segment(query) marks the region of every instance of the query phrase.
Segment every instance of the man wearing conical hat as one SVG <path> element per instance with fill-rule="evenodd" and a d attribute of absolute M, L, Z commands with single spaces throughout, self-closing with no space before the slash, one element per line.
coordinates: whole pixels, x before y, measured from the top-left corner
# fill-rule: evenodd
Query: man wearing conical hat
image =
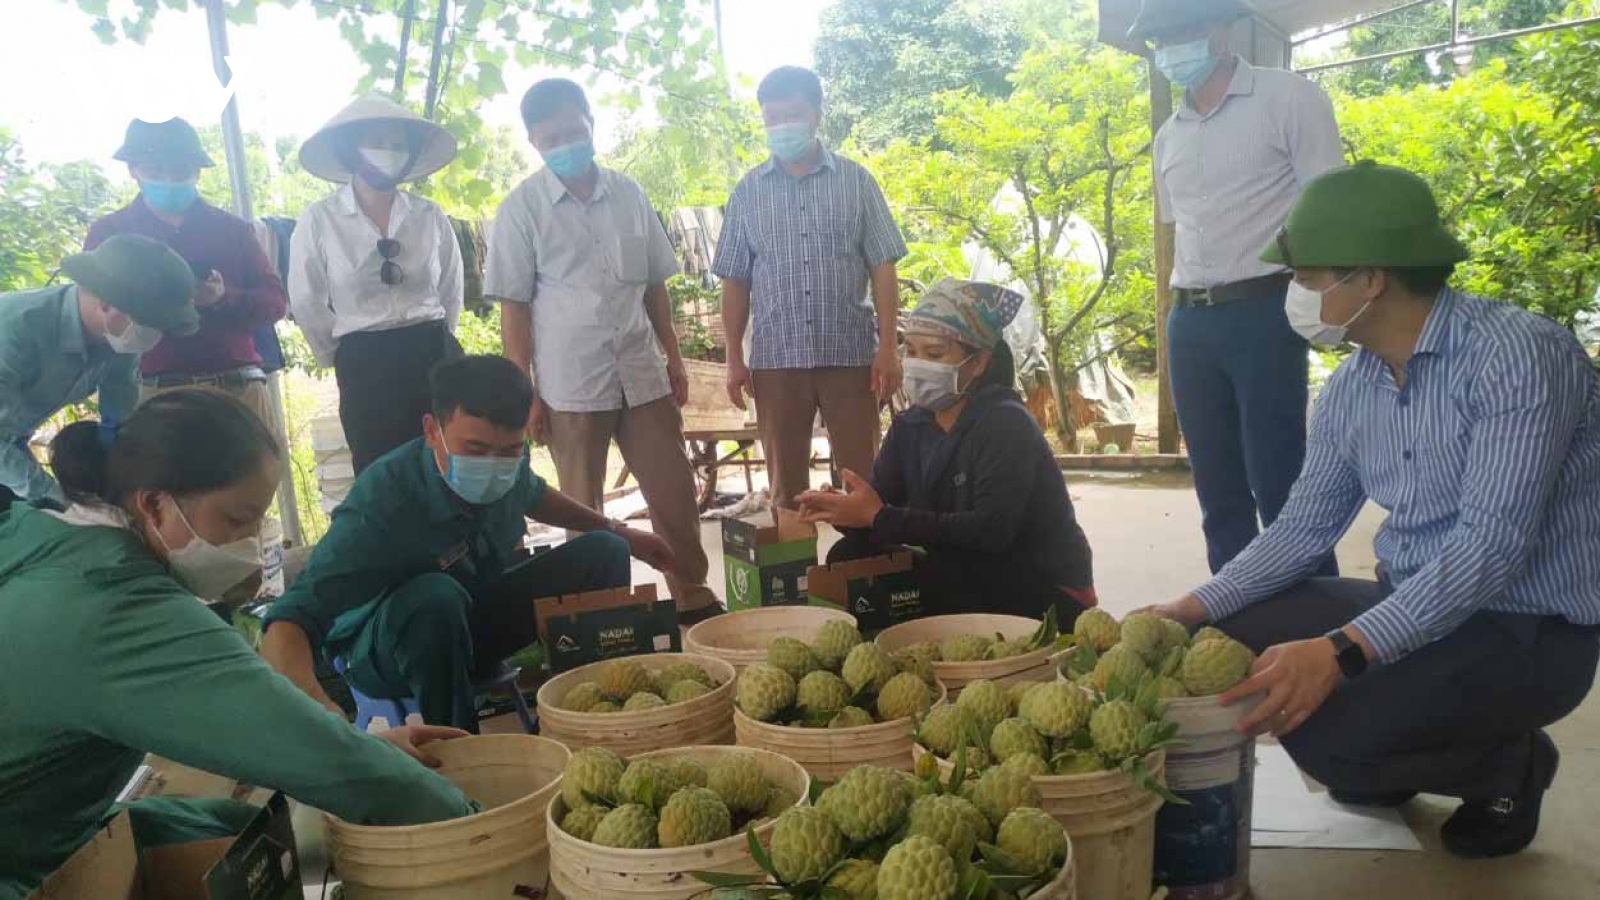
<path fill-rule="evenodd" d="M 460 250 L 448 217 L 436 203 L 399 189 L 400 184 L 428 177 L 454 160 L 458 142 L 449 132 L 381 95 L 356 98 L 301 147 L 300 160 L 306 171 L 340 185 L 334 193 L 301 213 L 292 240 L 288 289 L 293 315 L 319 363 L 334 368 L 339 387 L 341 420 L 357 475 L 380 456 L 420 436 L 429 405 L 428 372 L 439 361 L 462 355 L 453 333 L 463 304 L 463 268 Z"/>
<path fill-rule="evenodd" d="M 1362 162 L 1313 180 L 1261 258 L 1295 272 L 1286 303 L 1286 318 L 1305 339 L 1328 347 L 1349 340 L 1358 348 L 1330 378 L 1312 420 L 1306 464 L 1279 519 L 1210 582 L 1160 611 L 1191 626 L 1210 621 L 1260 655 L 1250 677 L 1221 698 L 1224 704 L 1259 698 L 1240 729 L 1275 734 L 1301 768 L 1329 788 L 1335 800 L 1362 805 L 1400 805 L 1420 792 L 1457 797 L 1463 802 L 1441 828 L 1442 844 L 1457 856 L 1476 858 L 1517 853 L 1534 839 L 1543 795 L 1555 778 L 1559 755 L 1545 728 L 1576 708 L 1593 685 L 1600 642 L 1600 382 L 1572 332 L 1531 312 L 1456 291 L 1448 281 L 1468 252 L 1446 229 L 1427 183 L 1402 169 Z M 1369 502 L 1389 513 L 1373 544 L 1379 562 L 1376 580 L 1309 578 Z"/>

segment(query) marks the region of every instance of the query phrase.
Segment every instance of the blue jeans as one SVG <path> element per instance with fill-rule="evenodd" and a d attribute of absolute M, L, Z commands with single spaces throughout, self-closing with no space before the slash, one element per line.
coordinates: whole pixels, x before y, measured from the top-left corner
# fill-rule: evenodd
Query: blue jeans
<path fill-rule="evenodd" d="M 1309 370 L 1308 344 L 1289 327 L 1284 307 L 1284 291 L 1213 307 L 1174 306 L 1167 325 L 1173 399 L 1187 446 L 1199 501 L 1210 569 L 1217 573 L 1278 516 L 1304 463 Z M 1338 571 L 1331 557 L 1320 574 L 1333 575 Z"/>

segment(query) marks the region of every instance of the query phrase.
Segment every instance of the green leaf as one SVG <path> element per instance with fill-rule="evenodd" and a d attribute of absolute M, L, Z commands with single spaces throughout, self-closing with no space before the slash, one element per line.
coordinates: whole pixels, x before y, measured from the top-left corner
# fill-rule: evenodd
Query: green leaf
<path fill-rule="evenodd" d="M 767 883 L 765 877 L 731 873 L 722 873 L 711 871 L 689 871 L 689 875 L 703 883 L 716 887 L 725 887 L 732 888 L 763 885 Z"/>
<path fill-rule="evenodd" d="M 754 824 L 747 826 L 746 833 L 749 850 L 752 858 L 762 870 L 770 875 L 774 880 L 778 880 L 778 876 L 772 863 L 768 851 L 762 844 L 757 836 Z"/>
<path fill-rule="evenodd" d="M 597 805 L 607 809 L 615 809 L 618 805 L 616 801 L 590 791 L 585 790 L 581 792 L 583 799 L 593 805 Z"/>
<path fill-rule="evenodd" d="M 978 849 L 983 860 L 986 870 L 997 875 L 1015 875 L 1024 874 L 1023 867 L 1018 861 L 996 845 L 984 842 L 979 842 Z"/>
<path fill-rule="evenodd" d="M 808 803 L 812 805 L 816 805 L 827 786 L 821 779 L 813 778 L 809 781 L 808 792 Z"/>
<path fill-rule="evenodd" d="M 501 67 L 495 63 L 480 62 L 478 66 L 477 86 L 484 99 L 491 99 L 505 93 L 507 88 Z"/>

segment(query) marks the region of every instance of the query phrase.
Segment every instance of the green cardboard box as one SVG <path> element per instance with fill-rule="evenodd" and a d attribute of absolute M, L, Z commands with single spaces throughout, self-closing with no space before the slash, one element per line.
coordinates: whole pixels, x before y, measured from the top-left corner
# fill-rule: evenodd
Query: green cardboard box
<path fill-rule="evenodd" d="M 893 625 L 925 615 L 921 589 L 912 576 L 913 554 L 906 551 L 871 558 L 809 568 L 807 578 L 810 604 L 844 610 L 854 615 L 863 634 L 873 634 Z"/>
<path fill-rule="evenodd" d="M 727 606 L 730 611 L 758 608 L 763 606 L 804 605 L 808 602 L 807 571 L 817 563 L 817 533 L 815 527 L 800 520 L 799 514 L 779 508 L 775 521 L 767 522 L 766 517 L 724 520 L 722 530 Z"/>
<path fill-rule="evenodd" d="M 656 585 L 650 585 L 535 600 L 535 609 L 539 632 L 544 642 L 551 672 L 557 673 L 594 662 L 622 656 L 681 651 L 681 632 L 678 623 L 675 603 L 670 600 L 658 601 Z"/>
<path fill-rule="evenodd" d="M 129 815 L 125 810 L 104 826 L 37 889 L 27 900 L 295 900 L 304 897 L 288 804 L 281 793 L 273 794 L 264 807 L 239 836 L 193 842 L 151 849 L 140 853 L 134 842 Z"/>

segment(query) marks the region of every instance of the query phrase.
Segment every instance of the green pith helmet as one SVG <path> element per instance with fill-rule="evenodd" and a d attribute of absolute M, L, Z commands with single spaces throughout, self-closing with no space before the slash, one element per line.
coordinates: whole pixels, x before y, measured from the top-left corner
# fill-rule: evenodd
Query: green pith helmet
<path fill-rule="evenodd" d="M 1298 199 L 1278 237 L 1261 252 L 1261 261 L 1292 267 L 1329 268 L 1412 268 L 1446 266 L 1468 259 L 1468 250 L 1446 229 L 1430 187 L 1420 177 L 1404 169 L 1366 161 L 1330 171 L 1313 180 Z"/>

